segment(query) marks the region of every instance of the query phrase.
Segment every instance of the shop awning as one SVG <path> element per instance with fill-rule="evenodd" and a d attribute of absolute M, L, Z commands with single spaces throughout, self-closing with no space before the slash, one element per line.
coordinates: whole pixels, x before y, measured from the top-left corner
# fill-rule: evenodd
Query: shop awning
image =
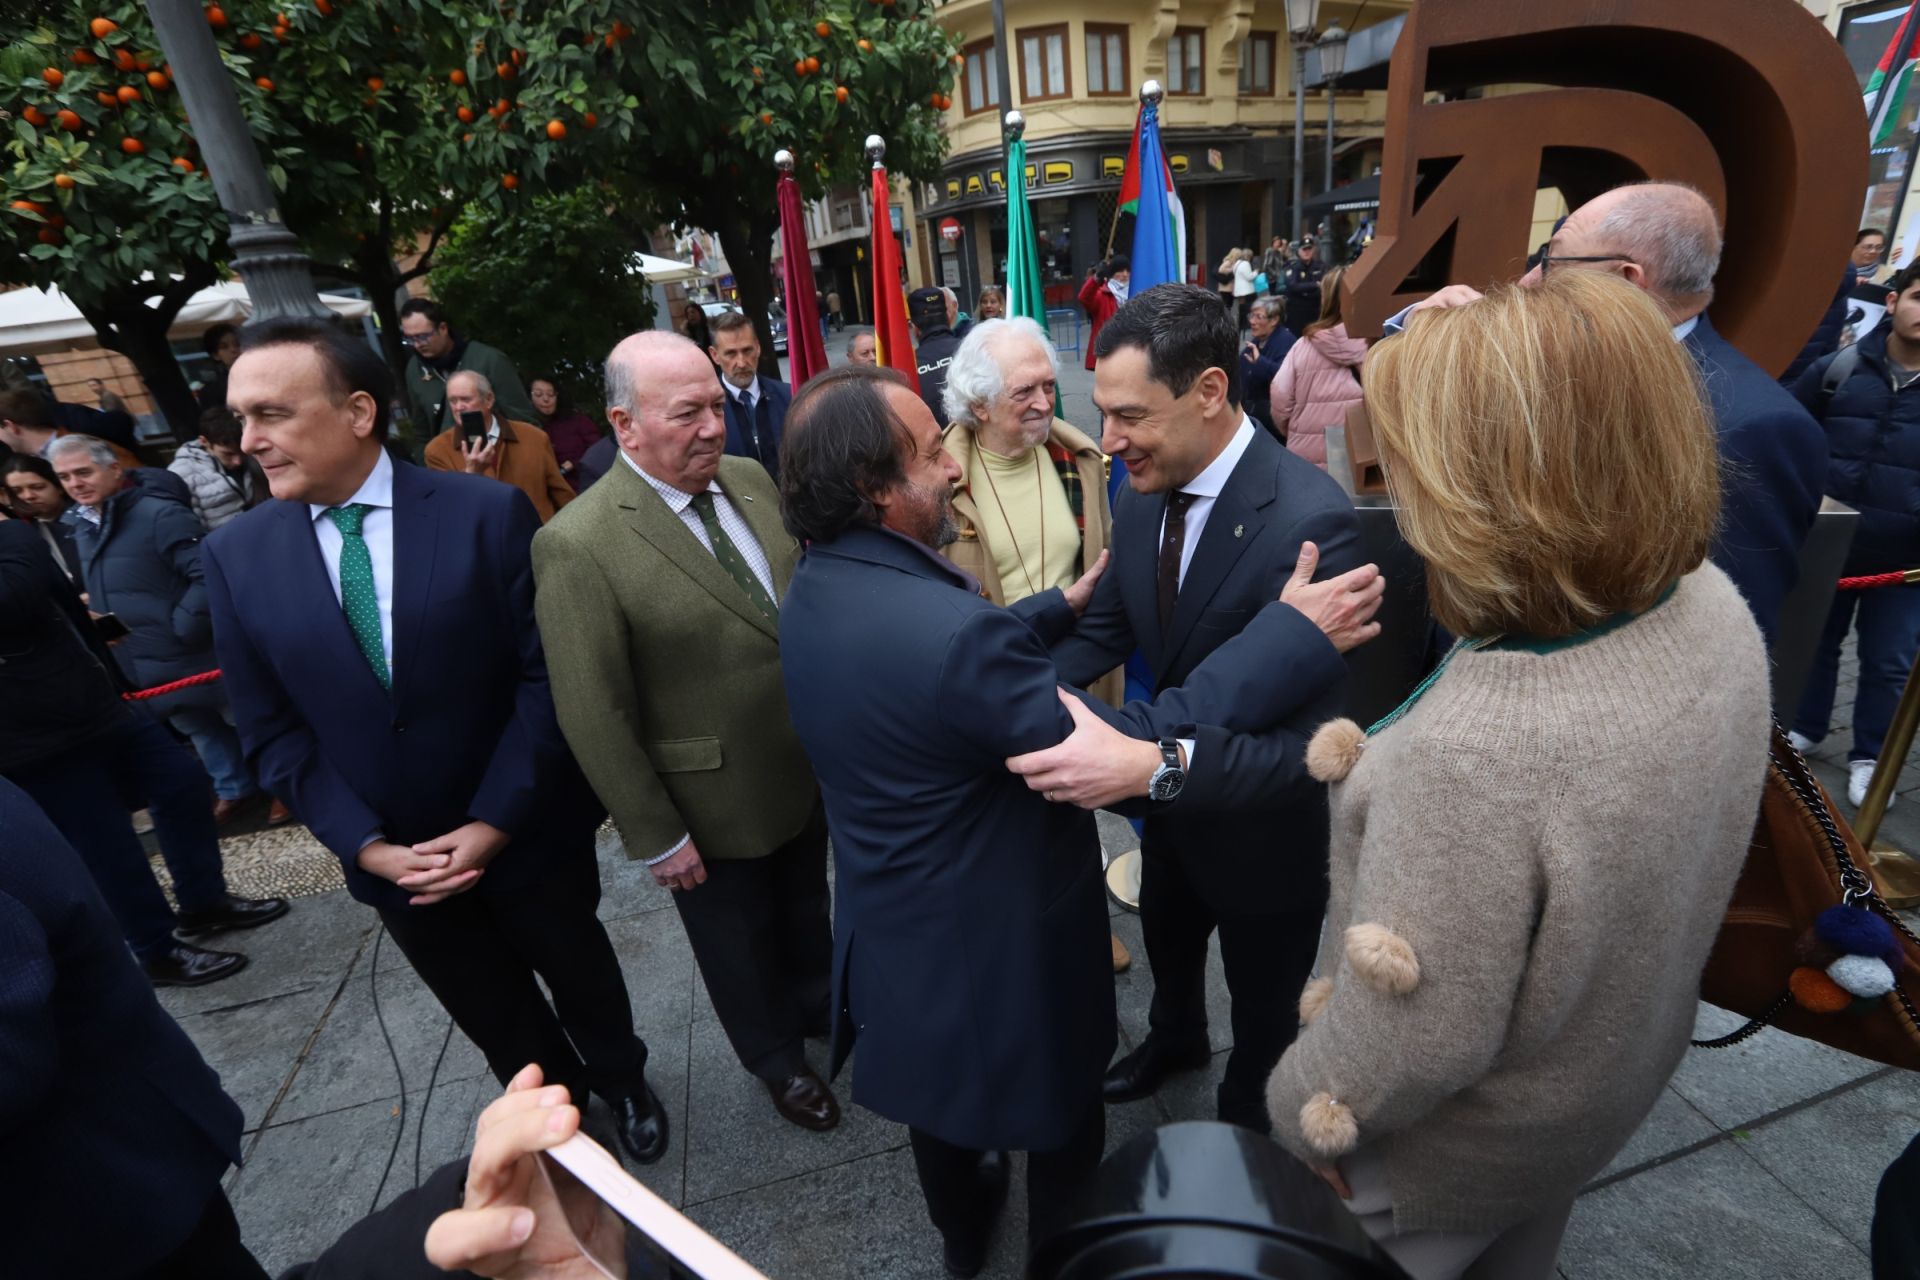
<path fill-rule="evenodd" d="M 1380 177 L 1377 173 L 1305 200 L 1302 207 L 1307 213 L 1360 213 L 1377 209 L 1380 202 Z"/>
<path fill-rule="evenodd" d="M 9 355 L 34 355 L 97 346 L 97 336 L 78 308 L 61 291 L 22 288 L 0 293 L 0 352 Z M 181 308 L 167 334 L 173 340 L 194 338 L 217 323 L 243 323 L 251 316 L 253 305 L 244 283 L 230 280 L 199 291 Z M 367 300 L 323 293 L 320 300 L 336 315 L 355 320 L 372 312 Z"/>

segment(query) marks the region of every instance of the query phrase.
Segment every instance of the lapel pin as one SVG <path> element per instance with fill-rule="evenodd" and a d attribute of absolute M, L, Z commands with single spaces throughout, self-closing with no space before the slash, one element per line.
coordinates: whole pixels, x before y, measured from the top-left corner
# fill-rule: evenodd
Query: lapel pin
<path fill-rule="evenodd" d="M 742 496 L 746 502 L 750 503 L 754 501 L 751 495 L 742 495 Z"/>
<path fill-rule="evenodd" d="M 1241 538 L 1244 534 L 1244 524 L 1237 524 L 1233 532 L 1234 538 Z"/>

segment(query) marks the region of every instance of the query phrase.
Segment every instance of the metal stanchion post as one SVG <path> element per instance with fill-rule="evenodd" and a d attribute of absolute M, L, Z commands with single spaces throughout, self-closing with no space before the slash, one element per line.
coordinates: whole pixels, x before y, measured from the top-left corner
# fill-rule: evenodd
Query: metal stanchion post
<path fill-rule="evenodd" d="M 1920 657 L 1916 658 L 1889 727 L 1888 733 L 1853 828 L 1867 856 L 1869 869 L 1881 894 L 1895 905 L 1910 905 L 1920 893 L 1920 866 L 1894 843 L 1875 840 L 1893 796 L 1895 786 L 1920 726 Z"/>

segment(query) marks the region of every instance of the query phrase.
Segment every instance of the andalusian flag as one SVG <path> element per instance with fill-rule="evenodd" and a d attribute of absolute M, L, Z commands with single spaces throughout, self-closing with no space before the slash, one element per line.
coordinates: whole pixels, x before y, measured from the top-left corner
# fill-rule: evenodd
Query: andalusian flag
<path fill-rule="evenodd" d="M 1870 124 L 1870 145 L 1878 146 L 1890 138 L 1900 118 L 1920 53 L 1920 21 L 1915 20 L 1920 10 L 1920 0 L 1915 0 L 1901 20 L 1891 41 L 1882 56 L 1865 89 L 1864 100 Z"/>
<path fill-rule="evenodd" d="M 901 258 L 892 223 L 888 179 L 884 167 L 877 162 L 872 166 L 871 257 L 873 265 L 874 331 L 877 364 L 901 371 L 917 394 L 920 389 L 916 361 L 911 340 L 901 276 Z"/>
<path fill-rule="evenodd" d="M 1187 251 L 1184 211 L 1161 145 L 1157 105 L 1144 101 L 1140 109 L 1134 146 L 1120 194 L 1123 201 L 1131 198 L 1135 219 L 1129 295 L 1136 295 L 1159 284 L 1185 282 Z"/>
<path fill-rule="evenodd" d="M 1009 183 L 1007 200 L 1008 242 L 1006 304 L 1008 316 L 1026 316 L 1046 327 L 1046 311 L 1040 273 L 1036 230 L 1026 192 L 1026 150 L 1024 138 L 1011 142 L 1008 158 Z"/>

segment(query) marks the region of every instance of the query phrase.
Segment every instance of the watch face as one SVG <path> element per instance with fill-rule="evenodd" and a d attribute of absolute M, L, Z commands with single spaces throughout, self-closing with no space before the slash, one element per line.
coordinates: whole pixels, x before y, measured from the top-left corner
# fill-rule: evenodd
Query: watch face
<path fill-rule="evenodd" d="M 1176 798 L 1183 788 L 1185 779 L 1184 770 L 1165 770 L 1151 785 L 1151 799 L 1158 801 L 1168 801 Z"/>

